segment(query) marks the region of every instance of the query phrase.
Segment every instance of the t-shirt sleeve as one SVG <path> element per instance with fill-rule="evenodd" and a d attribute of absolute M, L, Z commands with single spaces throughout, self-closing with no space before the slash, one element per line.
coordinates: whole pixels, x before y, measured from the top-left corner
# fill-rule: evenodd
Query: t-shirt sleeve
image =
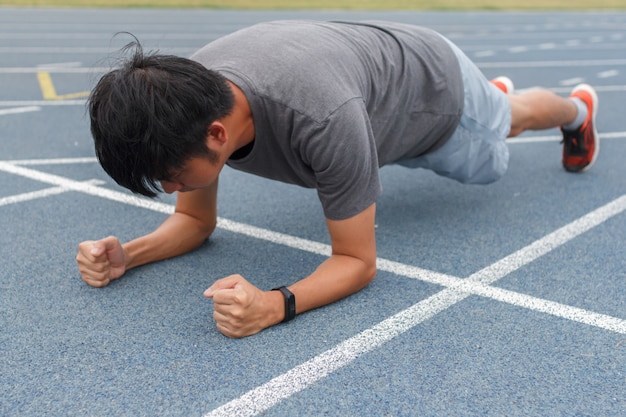
<path fill-rule="evenodd" d="M 314 172 L 317 190 L 326 217 L 333 220 L 347 219 L 359 213 L 375 202 L 382 192 L 379 176 L 376 144 L 364 104 L 361 99 L 352 99 L 341 106 L 324 121 L 306 140 L 303 156 Z"/>

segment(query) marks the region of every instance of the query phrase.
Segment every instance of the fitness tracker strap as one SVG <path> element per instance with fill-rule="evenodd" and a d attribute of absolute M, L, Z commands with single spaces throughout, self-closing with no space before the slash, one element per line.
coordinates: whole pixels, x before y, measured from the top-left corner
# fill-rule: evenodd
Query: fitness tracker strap
<path fill-rule="evenodd" d="M 282 322 L 284 323 L 289 321 L 293 319 L 296 315 L 295 295 L 290 291 L 288 290 L 286 286 L 282 286 L 277 288 L 273 288 L 272 291 L 280 291 L 284 298 L 285 310 L 285 314 L 284 318 Z"/>

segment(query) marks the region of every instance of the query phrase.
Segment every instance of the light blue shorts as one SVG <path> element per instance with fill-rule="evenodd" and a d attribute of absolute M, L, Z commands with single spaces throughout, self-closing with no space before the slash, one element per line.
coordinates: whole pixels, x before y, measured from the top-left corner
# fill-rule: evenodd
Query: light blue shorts
<path fill-rule="evenodd" d="M 497 180 L 508 170 L 509 152 L 505 141 L 510 131 L 511 121 L 511 111 L 509 101 L 505 94 L 489 82 L 482 73 L 459 48 L 448 41 L 456 54 L 461 68 L 464 87 L 464 109 L 458 127 L 446 143 L 435 151 L 410 160 L 400 161 L 400 165 L 412 168 L 423 168 L 431 170 L 440 175 L 454 179 L 463 183 L 478 184 L 487 184 Z"/>

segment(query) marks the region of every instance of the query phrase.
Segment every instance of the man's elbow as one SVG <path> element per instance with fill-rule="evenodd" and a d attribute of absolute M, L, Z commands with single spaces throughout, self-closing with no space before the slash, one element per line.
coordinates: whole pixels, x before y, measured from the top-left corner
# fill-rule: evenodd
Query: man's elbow
<path fill-rule="evenodd" d="M 212 222 L 206 223 L 202 229 L 207 239 L 210 237 L 215 230 L 217 226 L 217 220 L 213 220 Z"/>
<path fill-rule="evenodd" d="M 362 287 L 366 287 L 368 285 L 373 281 L 376 276 L 377 272 L 376 262 L 374 260 L 374 262 L 366 264 L 366 267 L 364 272 L 362 276 Z"/>
<path fill-rule="evenodd" d="M 190 237 L 192 241 L 196 242 L 194 246 L 199 246 L 203 244 L 213 233 L 217 226 L 217 220 L 200 219 L 195 217 L 188 216 L 187 219 L 189 219 L 187 225 L 192 234 Z"/>
<path fill-rule="evenodd" d="M 217 226 L 217 221 L 209 223 L 204 223 L 198 227 L 197 231 L 201 241 L 203 242 L 207 240 L 212 235 L 215 230 Z"/>

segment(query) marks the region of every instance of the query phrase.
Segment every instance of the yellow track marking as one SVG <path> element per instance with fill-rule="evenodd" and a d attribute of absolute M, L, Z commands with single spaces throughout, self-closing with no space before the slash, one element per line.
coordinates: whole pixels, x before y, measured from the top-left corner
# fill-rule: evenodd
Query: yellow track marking
<path fill-rule="evenodd" d="M 44 100 L 60 100 L 81 98 L 89 96 L 89 91 L 86 91 L 62 95 L 58 95 L 55 88 L 53 83 L 49 72 L 37 72 L 37 76 Z"/>

